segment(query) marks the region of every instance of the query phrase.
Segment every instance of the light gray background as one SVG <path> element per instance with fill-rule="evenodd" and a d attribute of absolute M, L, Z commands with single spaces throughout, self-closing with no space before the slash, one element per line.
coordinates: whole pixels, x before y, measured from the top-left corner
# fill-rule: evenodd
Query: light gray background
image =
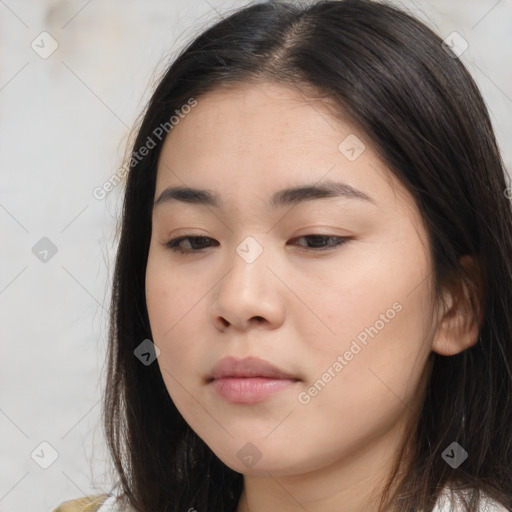
<path fill-rule="evenodd" d="M 210 0 L 134 1 L 118 0 L 0 0 L 0 225 L 1 241 L 0 290 L 0 512 L 46 512 L 64 500 L 107 490 L 110 484 L 106 453 L 99 420 L 102 370 L 106 342 L 108 302 L 115 246 L 115 228 L 122 197 L 121 185 L 100 201 L 93 196 L 93 189 L 108 180 L 121 166 L 127 136 L 166 62 L 195 34 L 229 9 L 249 2 Z M 486 99 L 508 169 L 512 169 L 512 0 L 406 0 L 399 2 L 445 37 L 455 30 L 470 43 L 461 58 L 476 79 Z M 31 251 L 42 237 L 48 237 L 59 251 L 44 264 Z M 60 46 L 46 60 L 30 47 L 34 39 L 41 51 L 49 48 L 49 40 L 40 41 L 46 30 Z M 50 443 L 59 456 L 47 470 L 36 463 L 49 462 L 52 452 L 42 441 Z"/>

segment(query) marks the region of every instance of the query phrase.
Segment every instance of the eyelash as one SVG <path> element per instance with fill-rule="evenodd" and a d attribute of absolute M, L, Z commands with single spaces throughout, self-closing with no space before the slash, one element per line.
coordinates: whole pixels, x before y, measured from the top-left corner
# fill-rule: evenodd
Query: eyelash
<path fill-rule="evenodd" d="M 172 239 L 165 243 L 166 246 L 173 251 L 183 254 L 198 253 L 209 247 L 205 247 L 198 249 L 184 249 L 178 245 L 184 240 L 196 240 L 200 239 L 207 240 L 214 240 L 209 237 L 201 236 L 189 236 L 185 235 L 177 238 Z M 336 242 L 323 247 L 317 247 L 302 249 L 304 251 L 313 251 L 317 252 L 321 251 L 325 251 L 336 247 L 342 245 L 351 239 L 351 237 L 347 237 L 328 235 L 310 234 L 312 235 L 304 235 L 296 238 L 298 239 L 305 238 L 320 238 L 324 240 L 333 240 Z"/>

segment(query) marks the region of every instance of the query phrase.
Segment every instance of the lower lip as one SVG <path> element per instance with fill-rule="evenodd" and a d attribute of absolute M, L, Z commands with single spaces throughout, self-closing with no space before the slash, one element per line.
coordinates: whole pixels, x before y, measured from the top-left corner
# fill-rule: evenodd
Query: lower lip
<path fill-rule="evenodd" d="M 277 379 L 256 377 L 254 378 L 222 378 L 213 380 L 211 384 L 217 393 L 229 402 L 250 404 L 262 401 L 274 394 L 296 383 L 296 380 L 286 379 Z"/>

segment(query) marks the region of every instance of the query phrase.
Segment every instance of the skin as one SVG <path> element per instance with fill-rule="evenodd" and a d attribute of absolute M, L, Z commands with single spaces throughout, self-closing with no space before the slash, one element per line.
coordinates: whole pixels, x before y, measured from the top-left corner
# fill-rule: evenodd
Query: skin
<path fill-rule="evenodd" d="M 467 311 L 460 286 L 446 291 L 442 301 L 434 302 L 432 268 L 427 234 L 420 213 L 409 194 L 375 153 L 368 138 L 346 120 L 334 119 L 320 101 L 305 98 L 295 90 L 267 83 L 218 89 L 198 99 L 198 105 L 174 127 L 164 143 L 158 166 L 155 200 L 166 187 L 177 185 L 206 188 L 222 196 L 222 208 L 176 201 L 157 205 L 153 211 L 152 235 L 146 274 L 146 293 L 153 340 L 161 352 L 157 360 L 169 394 L 187 422 L 225 464 L 244 475 L 244 488 L 237 512 L 268 512 L 341 510 L 348 512 L 377 510 L 376 502 L 391 468 L 392 458 L 403 442 L 405 426 L 416 418 L 421 396 L 422 373 L 432 351 L 450 356 L 476 343 L 478 328 Z M 215 363 L 228 355 L 261 357 L 297 377 L 300 381 L 256 405 L 229 403 L 215 393 L 206 380 Z M 275 209 L 268 205 L 271 194 L 283 188 L 328 180 L 344 182 L 366 193 L 373 201 L 339 197 L 315 199 Z M 359 334 L 384 316 L 394 305 L 401 308 L 352 358 L 337 374 L 332 368 L 339 355 L 343 356 Z M 351 162 L 338 147 L 349 134 L 355 134 L 366 146 L 358 158 Z M 235 251 L 247 236 L 253 236 L 264 251 L 250 264 Z M 166 244 L 170 239 L 185 235 L 210 237 L 206 242 L 181 241 L 188 253 L 173 252 Z M 298 400 L 330 369 L 332 379 L 306 404 Z M 261 458 L 250 467 L 236 453 L 250 441 Z M 315 241 L 305 235 L 350 236 L 346 243 L 331 247 L 328 240 Z"/>

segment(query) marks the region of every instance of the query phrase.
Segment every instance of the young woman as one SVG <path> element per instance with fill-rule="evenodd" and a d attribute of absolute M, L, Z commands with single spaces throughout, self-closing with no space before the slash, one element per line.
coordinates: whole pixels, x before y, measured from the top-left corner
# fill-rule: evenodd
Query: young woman
<path fill-rule="evenodd" d="M 244 512 L 307 511 L 377 512 L 512 511 L 512 212 L 506 189 L 505 172 L 485 106 L 477 87 L 454 51 L 422 23 L 395 7 L 366 0 L 314 1 L 304 8 L 287 2 L 266 2 L 243 8 L 199 35 L 170 66 L 151 98 L 131 152 L 113 290 L 108 372 L 104 409 L 106 434 L 120 483 L 115 493 L 66 503 L 56 510 Z"/>

